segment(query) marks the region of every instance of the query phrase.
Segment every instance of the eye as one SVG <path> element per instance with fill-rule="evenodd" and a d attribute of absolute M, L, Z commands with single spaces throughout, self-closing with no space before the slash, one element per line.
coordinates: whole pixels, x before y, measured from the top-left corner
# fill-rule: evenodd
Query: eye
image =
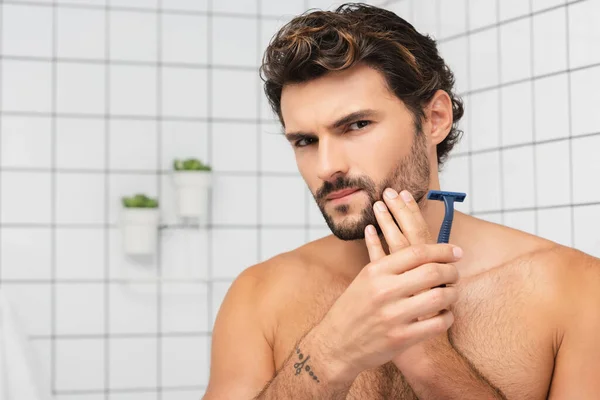
<path fill-rule="evenodd" d="M 350 130 L 359 130 L 367 126 L 371 123 L 371 121 L 365 120 L 361 120 L 359 121 L 358 121 L 349 125 Z M 356 124 L 356 129 L 351 128 L 354 126 L 355 126 Z"/>
<path fill-rule="evenodd" d="M 304 138 L 295 142 L 294 145 L 296 147 L 305 147 L 317 141 L 313 138 Z"/>

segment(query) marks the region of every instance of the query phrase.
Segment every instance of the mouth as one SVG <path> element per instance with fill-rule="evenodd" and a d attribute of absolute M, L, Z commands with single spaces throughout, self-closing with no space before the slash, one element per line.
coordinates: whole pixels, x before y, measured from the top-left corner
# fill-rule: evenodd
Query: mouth
<path fill-rule="evenodd" d="M 327 196 L 326 200 L 329 201 L 336 203 L 347 200 L 348 199 L 354 194 L 362 190 L 360 189 L 355 188 L 357 189 L 347 189 L 334 192 Z"/>

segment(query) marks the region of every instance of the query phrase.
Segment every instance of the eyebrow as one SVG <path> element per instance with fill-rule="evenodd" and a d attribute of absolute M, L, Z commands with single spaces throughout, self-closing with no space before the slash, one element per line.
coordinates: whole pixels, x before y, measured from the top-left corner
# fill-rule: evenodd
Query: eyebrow
<path fill-rule="evenodd" d="M 362 110 L 359 110 L 346 115 L 340 118 L 328 126 L 328 129 L 336 129 L 349 123 L 368 118 L 371 118 L 377 115 L 379 113 L 377 111 L 370 109 L 366 109 Z M 298 131 L 300 132 L 294 132 L 284 133 L 288 141 L 294 141 L 317 136 L 313 133 L 305 132 Z"/>

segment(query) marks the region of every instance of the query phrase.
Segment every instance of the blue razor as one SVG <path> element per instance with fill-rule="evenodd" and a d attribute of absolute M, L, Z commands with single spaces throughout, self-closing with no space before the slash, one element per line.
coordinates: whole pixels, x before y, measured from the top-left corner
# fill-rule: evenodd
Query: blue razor
<path fill-rule="evenodd" d="M 449 243 L 450 236 L 454 213 L 454 201 L 463 202 L 466 197 L 466 193 L 431 190 L 428 194 L 427 199 L 433 200 L 444 201 L 445 207 L 445 215 L 439 233 L 437 243 Z"/>
<path fill-rule="evenodd" d="M 466 197 L 466 193 L 431 190 L 428 194 L 427 199 L 433 200 L 444 201 L 445 207 L 445 214 L 438 237 L 437 243 L 449 243 L 450 236 L 454 213 L 454 201 L 463 202 Z M 447 287 L 443 284 L 436 287 Z"/>

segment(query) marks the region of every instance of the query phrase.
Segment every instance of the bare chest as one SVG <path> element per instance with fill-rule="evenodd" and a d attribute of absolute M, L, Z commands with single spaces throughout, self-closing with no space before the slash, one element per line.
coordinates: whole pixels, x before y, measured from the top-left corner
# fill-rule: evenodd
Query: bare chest
<path fill-rule="evenodd" d="M 458 353 L 465 357 L 487 379 L 503 391 L 508 398 L 531 399 L 546 398 L 553 368 L 553 353 L 543 326 L 536 322 L 540 319 L 535 317 L 535 300 L 530 298 L 530 292 L 526 285 L 506 285 L 515 276 L 490 275 L 486 274 L 460 285 L 460 299 L 454 308 L 455 322 L 449 332 L 450 339 Z M 345 284 L 332 285 L 328 283 L 327 288 L 318 289 L 313 295 L 305 293 L 294 301 L 294 307 L 287 307 L 287 312 L 280 318 L 274 349 L 275 364 L 278 369 L 293 349 L 298 339 L 315 325 L 345 289 Z M 417 399 L 409 384 L 392 362 L 378 368 L 362 372 L 354 382 L 347 399 Z"/>

